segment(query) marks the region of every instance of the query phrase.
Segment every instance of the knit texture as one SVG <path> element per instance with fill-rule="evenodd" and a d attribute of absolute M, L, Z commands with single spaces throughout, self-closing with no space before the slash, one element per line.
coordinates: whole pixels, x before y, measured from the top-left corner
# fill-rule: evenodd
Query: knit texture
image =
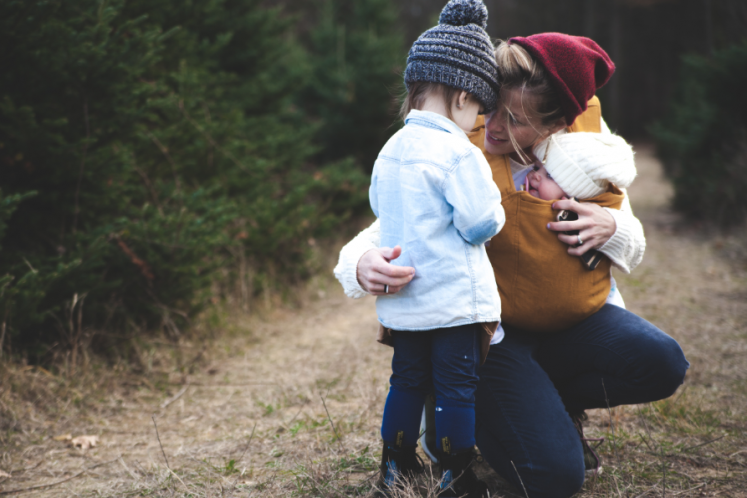
<path fill-rule="evenodd" d="M 336 278 L 341 284 L 346 295 L 351 298 L 358 299 L 369 295 L 360 285 L 357 275 L 357 266 L 362 256 L 370 250 L 375 250 L 380 246 L 381 240 L 380 220 L 376 219 L 369 227 L 365 229 L 343 247 L 338 258 L 338 263 L 333 271 Z"/>
<path fill-rule="evenodd" d="M 439 24 L 446 24 L 456 26 L 464 26 L 470 24 L 474 24 L 480 26 L 483 30 L 487 29 L 488 13 L 487 8 L 481 0 L 453 0 L 448 3 L 441 12 L 439 19 Z"/>
<path fill-rule="evenodd" d="M 642 261 L 646 247 L 646 242 L 642 226 L 639 220 L 633 216 L 627 194 L 621 210 L 604 208 L 615 219 L 616 225 L 615 234 L 598 250 L 611 259 L 614 266 L 624 273 L 629 274 Z"/>
<path fill-rule="evenodd" d="M 588 38 L 557 33 L 543 33 L 526 37 L 516 37 L 509 39 L 509 43 L 514 43 L 521 46 L 545 68 L 560 99 L 567 125 L 571 125 L 577 116 L 586 110 L 588 102 L 598 89 L 605 85 L 614 72 L 615 65 L 604 50 L 595 42 Z"/>
<path fill-rule="evenodd" d="M 488 16 L 487 9 L 481 0 L 452 0 L 444 7 L 439 19 L 439 24 L 423 33 L 413 45 L 409 53 L 404 78 L 408 91 L 412 82 L 430 82 L 443 84 L 472 94 L 482 105 L 485 113 L 492 112 L 497 107 L 498 74 L 492 42 L 485 31 Z"/>
<path fill-rule="evenodd" d="M 535 156 L 541 159 L 549 175 L 568 196 L 586 200 L 606 192 L 610 182 L 619 188 L 628 188 L 636 176 L 634 156 L 631 146 L 619 136 L 611 134 L 578 132 L 574 133 L 555 134 L 535 148 Z"/>

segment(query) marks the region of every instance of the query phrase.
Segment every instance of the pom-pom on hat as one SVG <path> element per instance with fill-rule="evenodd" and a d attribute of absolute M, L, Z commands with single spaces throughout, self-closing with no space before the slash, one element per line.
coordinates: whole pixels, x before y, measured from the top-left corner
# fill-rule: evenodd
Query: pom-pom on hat
<path fill-rule="evenodd" d="M 606 84 L 616 67 L 606 52 L 595 42 L 588 38 L 558 33 L 543 33 L 524 37 L 510 38 L 508 42 L 520 45 L 544 67 L 561 100 L 566 123 L 570 126 L 578 115 L 586 111 L 588 102 L 599 88 Z"/>
<path fill-rule="evenodd" d="M 441 13 L 438 25 L 424 32 L 413 45 L 409 53 L 404 78 L 408 91 L 412 82 L 430 82 L 442 84 L 465 91 L 473 95 L 482 105 L 486 113 L 493 111 L 497 105 L 498 74 L 493 45 L 485 30 L 487 26 L 488 12 L 482 0 L 450 0 Z"/>
<path fill-rule="evenodd" d="M 637 173 L 632 148 L 622 137 L 612 134 L 576 132 L 572 133 L 557 133 L 540 143 L 534 150 L 536 157 L 543 158 L 542 162 L 551 177 L 568 196 L 583 199 L 588 199 L 604 193 L 611 182 L 620 188 L 626 188 L 631 185 Z"/>

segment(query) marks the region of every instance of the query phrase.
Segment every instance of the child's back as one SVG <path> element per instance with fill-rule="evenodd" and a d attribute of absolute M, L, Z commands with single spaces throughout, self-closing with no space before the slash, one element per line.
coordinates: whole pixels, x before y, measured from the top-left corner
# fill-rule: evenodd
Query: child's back
<path fill-rule="evenodd" d="M 402 254 L 393 264 L 415 267 L 416 272 L 414 280 L 396 295 L 379 298 L 376 303 L 379 319 L 384 326 L 398 330 L 423 330 L 481 322 L 500 321 L 500 302 L 493 272 L 482 244 L 499 232 L 505 220 L 499 191 L 492 179 L 489 166 L 480 150 L 470 143 L 463 130 L 448 118 L 432 112 L 413 110 L 407 117 L 406 126 L 391 138 L 381 151 L 374 167 L 370 192 L 371 205 L 381 224 L 383 246 L 402 246 Z"/>

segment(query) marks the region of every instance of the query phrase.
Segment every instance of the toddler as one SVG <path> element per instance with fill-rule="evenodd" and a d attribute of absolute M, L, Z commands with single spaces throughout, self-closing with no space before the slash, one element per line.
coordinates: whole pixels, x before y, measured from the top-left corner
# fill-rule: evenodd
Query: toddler
<path fill-rule="evenodd" d="M 483 244 L 499 232 L 505 222 L 500 193 L 492 178 L 489 165 L 480 150 L 469 142 L 466 132 L 473 128 L 478 114 L 495 110 L 497 98 L 497 68 L 490 39 L 486 33 L 487 9 L 481 0 L 450 0 L 441 13 L 439 25 L 422 34 L 410 50 L 404 77 L 408 92 L 402 110 L 406 125 L 383 146 L 374 166 L 369 194 L 371 207 L 381 223 L 381 246 L 401 246 L 403 252 L 392 264 L 415 267 L 415 278 L 397 294 L 377 298 L 377 315 L 394 348 L 390 389 L 384 410 L 381 432 L 384 445 L 381 468 L 386 493 L 402 479 L 421 470 L 415 453 L 424 399 L 433 386 L 436 396 L 436 433 L 443 471 L 440 496 L 486 497 L 486 487 L 468 467 L 474 457 L 474 396 L 477 383 L 477 367 L 500 318 L 500 300 L 494 275 Z"/>

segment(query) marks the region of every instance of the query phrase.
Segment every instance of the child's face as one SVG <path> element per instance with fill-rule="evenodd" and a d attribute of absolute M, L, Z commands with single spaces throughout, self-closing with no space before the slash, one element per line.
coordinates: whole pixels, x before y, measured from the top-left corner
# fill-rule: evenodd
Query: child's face
<path fill-rule="evenodd" d="M 528 192 L 533 196 L 545 200 L 559 200 L 567 196 L 549 174 L 546 170 L 544 166 L 535 166 L 533 170 L 529 172 L 527 176 L 528 186 Z"/>

